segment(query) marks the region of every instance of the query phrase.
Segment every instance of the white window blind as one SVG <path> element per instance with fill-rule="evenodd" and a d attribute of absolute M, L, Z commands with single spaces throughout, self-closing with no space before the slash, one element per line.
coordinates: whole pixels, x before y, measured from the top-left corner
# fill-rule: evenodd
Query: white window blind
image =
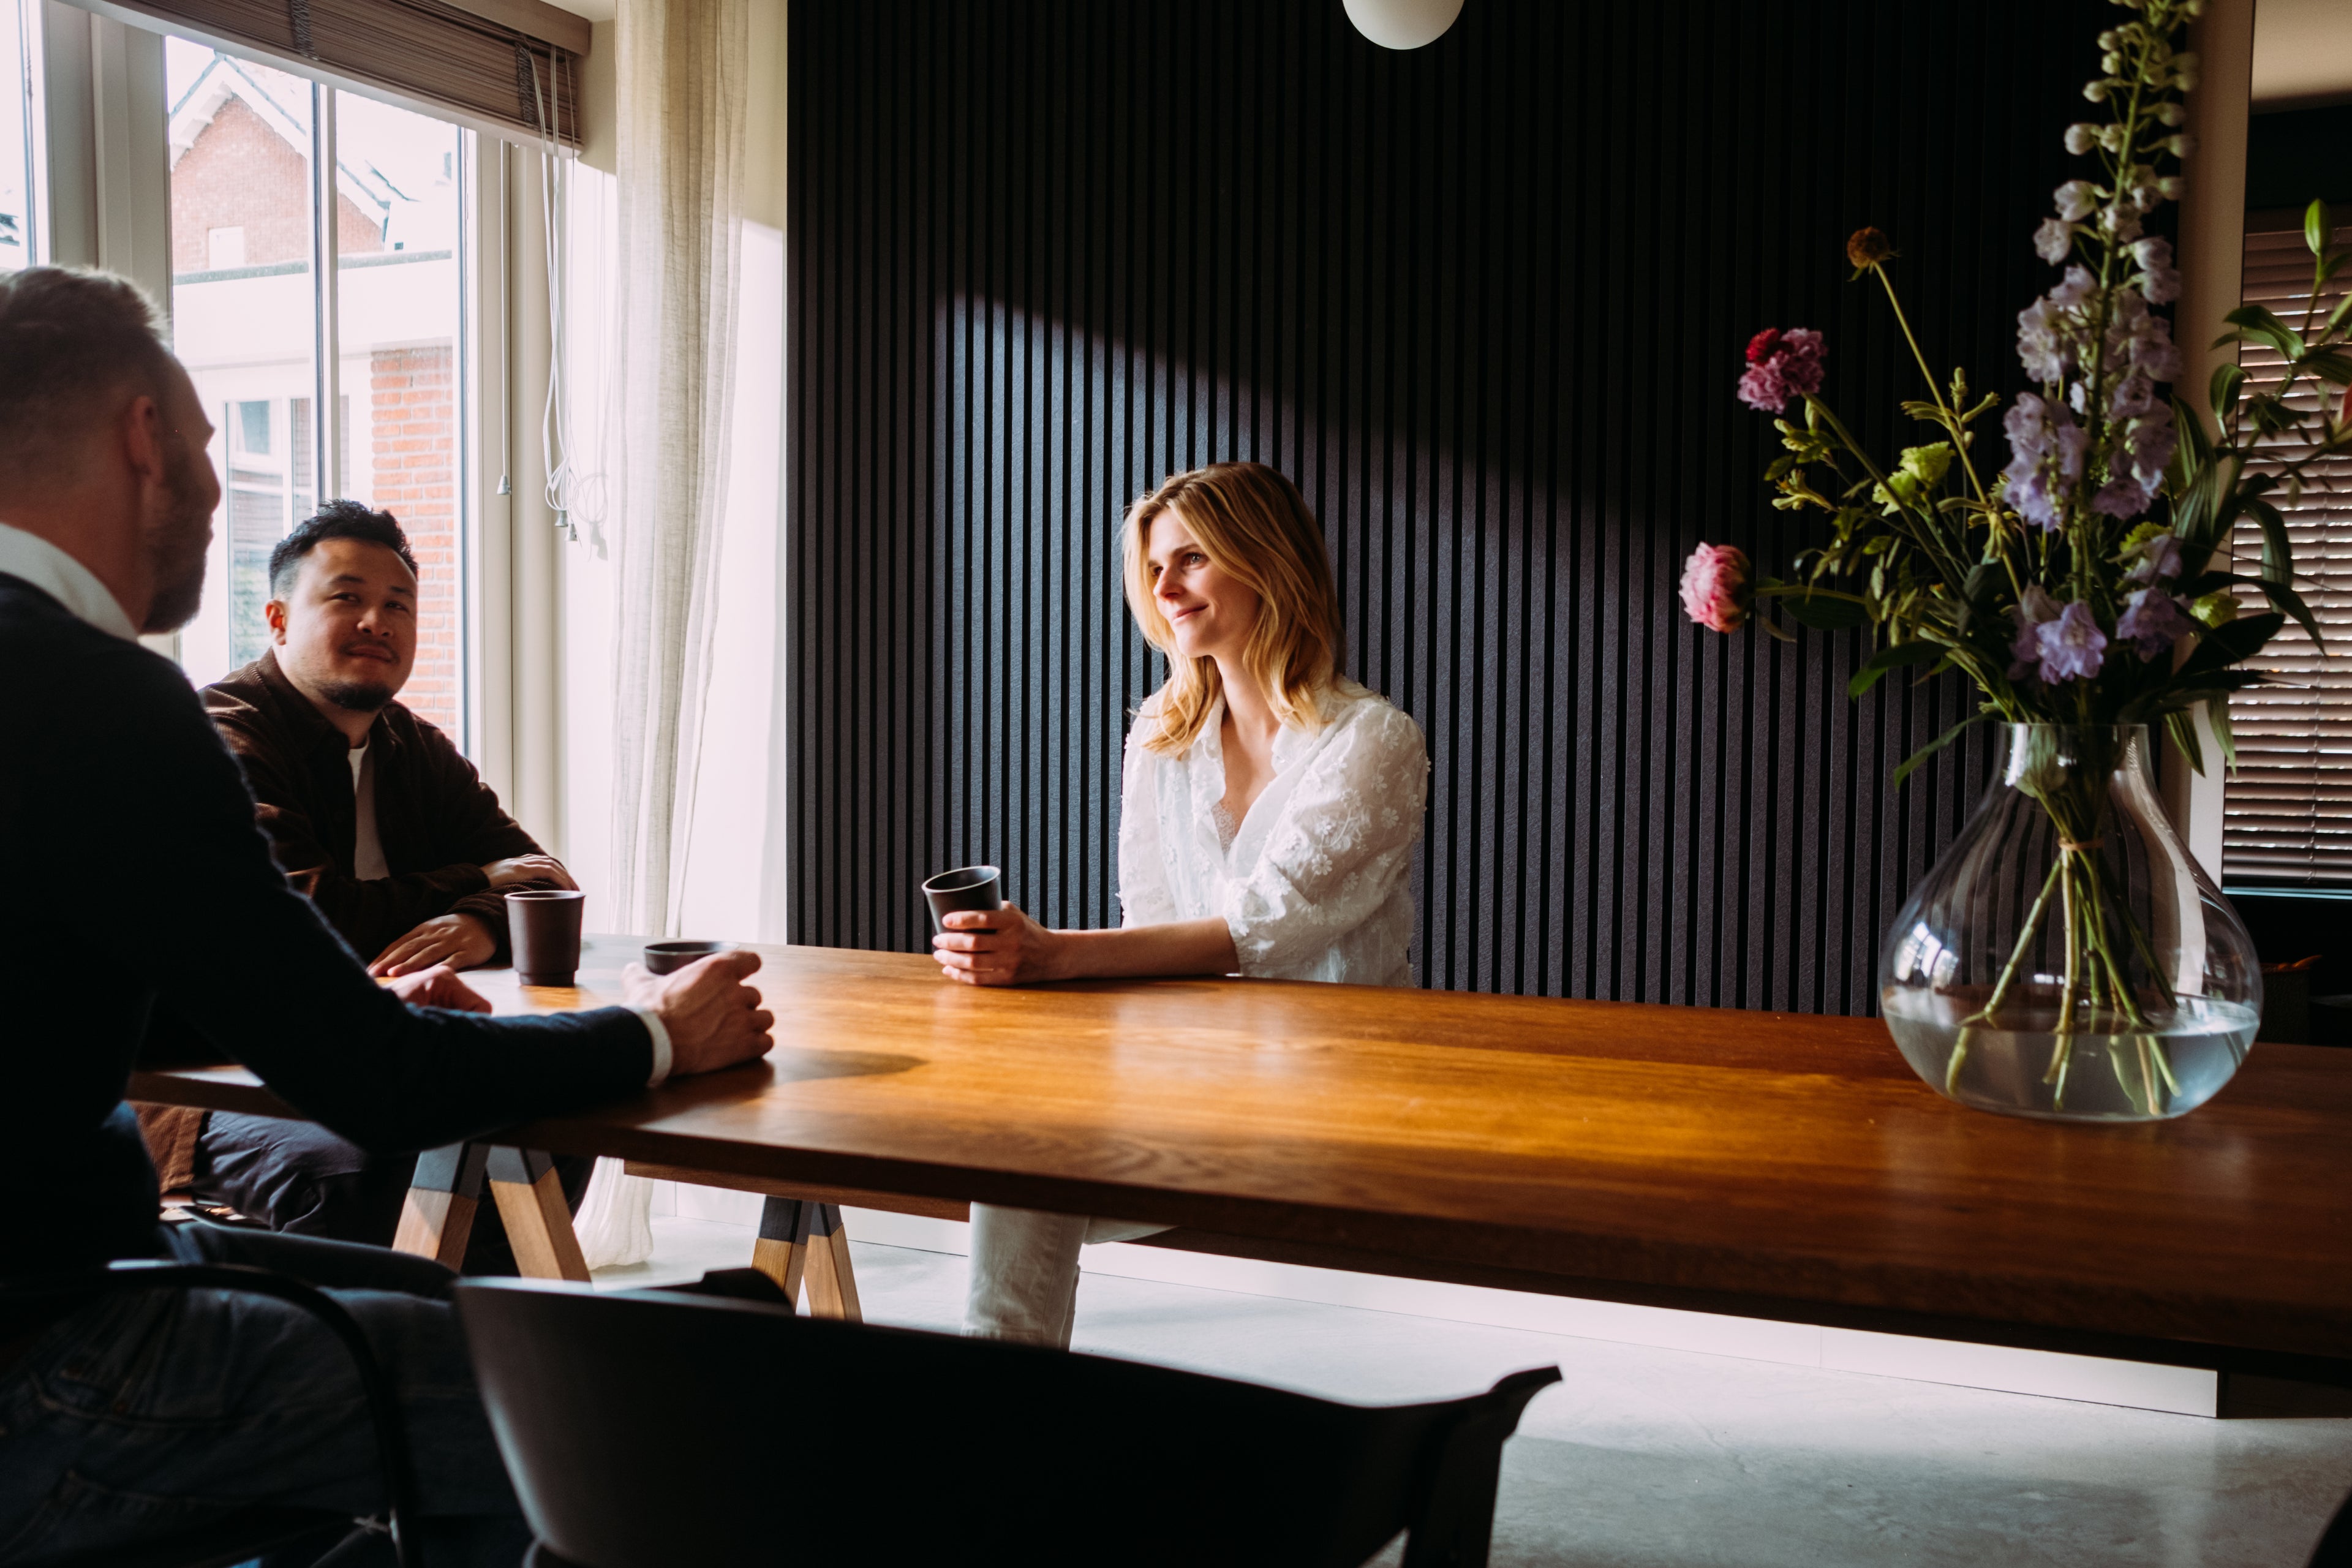
<path fill-rule="evenodd" d="M 2299 588 L 2325 636 L 2328 652 L 2324 658 L 2303 628 L 2290 622 L 2250 665 L 2271 677 L 2271 683 L 2234 694 L 2231 706 L 2240 768 L 2225 785 L 2224 880 L 2250 886 L 2352 886 L 2352 454 L 2338 453 L 2306 468 L 2300 498 L 2274 494 L 2293 542 Z M 2267 223 L 2250 222 L 2244 254 L 2243 300 L 2266 306 L 2299 331 L 2311 306 L 2313 267 L 2299 213 Z M 2248 393 L 2276 386 L 2284 376 L 2282 357 L 2266 347 L 2247 343 L 2240 360 L 2250 374 Z M 2262 570 L 2259 529 L 2242 524 L 2231 543 L 2239 572 L 2251 574 Z M 2341 296 L 2352 276 L 2338 275 L 2319 307 L 2323 316 Z M 2306 413 L 2316 407 L 2317 394 L 2306 377 L 2293 403 Z M 2274 447 L 2282 458 L 2301 457 L 2307 447 L 2283 441 Z"/>

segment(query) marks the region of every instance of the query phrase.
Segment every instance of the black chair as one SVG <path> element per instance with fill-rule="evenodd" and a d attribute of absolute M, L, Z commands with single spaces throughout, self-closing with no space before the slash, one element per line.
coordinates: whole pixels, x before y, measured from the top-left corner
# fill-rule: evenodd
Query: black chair
<path fill-rule="evenodd" d="M 0 1300 L 17 1302 L 63 1298 L 92 1300 L 110 1295 L 154 1289 L 218 1289 L 269 1296 L 296 1306 L 319 1320 L 340 1340 L 352 1358 L 374 1428 L 388 1508 L 383 1524 L 398 1568 L 414 1568 L 414 1549 L 404 1523 L 414 1515 L 397 1405 L 392 1388 L 357 1322 L 331 1296 L 290 1276 L 242 1265 L 176 1263 L 142 1259 L 118 1261 L 97 1268 L 0 1280 Z M 254 1507 L 178 1536 L 106 1551 L 87 1560 L 87 1568 L 225 1568 L 265 1556 L 275 1562 L 310 1562 L 355 1546 L 380 1527 L 328 1510 Z"/>
<path fill-rule="evenodd" d="M 972 1563 L 1269 1565 L 1354 1568 L 1406 1529 L 1410 1568 L 1473 1567 L 1487 1560 L 1501 1447 L 1530 1397 L 1560 1377 L 1556 1367 L 1519 1373 L 1469 1399 L 1372 1409 L 1189 1373 L 1095 1356 L 794 1316 L 788 1306 L 660 1290 L 601 1295 L 552 1282 L 482 1279 L 458 1283 L 458 1311 L 499 1441 L 537 1542 L 538 1568 L 671 1568 L 675 1564 Z"/>
<path fill-rule="evenodd" d="M 2352 1496 L 2347 1496 L 2336 1511 L 2308 1560 L 2306 1568 L 2352 1568 Z"/>

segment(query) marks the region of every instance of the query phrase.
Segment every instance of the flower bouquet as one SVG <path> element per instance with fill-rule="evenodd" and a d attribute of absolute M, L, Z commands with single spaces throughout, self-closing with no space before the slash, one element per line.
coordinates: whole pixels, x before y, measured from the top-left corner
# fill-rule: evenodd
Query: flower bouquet
<path fill-rule="evenodd" d="M 1779 509 L 1823 514 L 1827 537 L 1798 556 L 1790 579 L 1755 578 L 1735 547 L 1702 544 L 1684 574 L 1683 602 L 1695 621 L 1727 633 L 1754 618 L 1782 637 L 1772 609 L 1813 628 L 1870 627 L 1874 648 L 1849 686 L 1855 698 L 1894 670 L 1961 671 L 1982 698 L 1979 710 L 1902 763 L 1895 782 L 1975 723 L 2006 721 L 2003 763 L 1979 813 L 1898 919 L 1882 959 L 1882 1005 L 1897 1041 L 1928 1081 L 1965 1102 L 2039 1115 L 2147 1118 L 2185 1112 L 2227 1081 L 2254 1034 L 2261 978 L 2242 924 L 2179 846 L 2147 784 L 2147 729 L 2160 722 L 2196 769 L 2205 765 L 2194 716 L 2203 707 L 2224 763 L 2232 759 L 2228 694 L 2263 679 L 2242 666 L 2293 617 L 2316 638 L 2277 503 L 2317 457 L 2352 447 L 2343 388 L 2352 384 L 2351 299 L 2322 316 L 2318 302 L 2352 252 L 2333 248 L 2330 216 L 2315 202 L 2306 226 L 2315 265 L 2314 306 L 2294 325 L 2258 305 L 2231 311 L 2221 340 L 2266 343 L 2286 360 L 2284 384 L 2249 395 L 2245 370 L 2225 364 L 2206 387 L 2211 419 L 2165 391 L 2183 366 L 2161 308 L 2181 292 L 2171 246 L 2147 221 L 2183 188 L 2178 166 L 2193 150 L 2181 127 L 2198 62 L 2175 45 L 2202 0 L 2116 0 L 2131 16 L 2099 37 L 2101 72 L 2084 90 L 2108 118 L 2067 127 L 2065 147 L 2095 165 L 2061 186 L 2032 243 L 2063 279 L 2019 314 L 2018 350 L 2031 383 L 2000 415 L 2006 464 L 1979 443 L 2000 400 L 1931 368 L 1896 296 L 1888 237 L 1865 227 L 1847 242 L 1854 279 L 1875 279 L 1924 377 L 1926 395 L 1900 406 L 1936 437 L 1881 465 L 1821 397 L 1828 345 L 1808 329 L 1765 330 L 1750 342 L 1737 392 L 1753 408 L 1787 416 L 1776 421 L 1786 450 L 1765 472 Z M 2116 1087 L 2069 1095 L 2069 1076 L 2092 1054 L 2113 1063 Z M 2261 533 L 2261 571 L 2234 571 L 2231 541 L 2242 524 Z M 2299 443 L 2302 457 L 2267 460 L 2272 440 Z"/>

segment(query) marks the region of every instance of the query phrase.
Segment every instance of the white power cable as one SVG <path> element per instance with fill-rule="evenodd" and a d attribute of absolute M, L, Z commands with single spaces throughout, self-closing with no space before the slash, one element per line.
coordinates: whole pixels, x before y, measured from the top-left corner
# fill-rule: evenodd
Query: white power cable
<path fill-rule="evenodd" d="M 571 542 L 578 542 L 578 529 L 573 520 L 575 479 L 571 463 L 571 432 L 565 345 L 566 296 L 562 247 L 558 243 L 567 212 L 570 166 L 558 143 L 551 121 L 551 100 L 560 68 L 557 50 L 551 44 L 547 92 L 542 93 L 534 57 L 526 45 L 523 53 L 530 68 L 542 166 L 541 200 L 551 339 L 548 384 L 542 408 L 541 433 L 545 503 Z"/>

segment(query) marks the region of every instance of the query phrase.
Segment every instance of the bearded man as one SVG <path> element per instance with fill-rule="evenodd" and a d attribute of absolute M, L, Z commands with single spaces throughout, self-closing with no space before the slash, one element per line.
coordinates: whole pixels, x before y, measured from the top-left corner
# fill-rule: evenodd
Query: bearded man
<path fill-rule="evenodd" d="M 375 974 L 396 978 L 440 964 L 459 970 L 508 960 L 505 892 L 521 889 L 574 889 L 572 878 L 509 816 L 448 736 L 397 700 L 415 667 L 421 583 L 410 544 L 393 515 L 352 500 L 333 500 L 278 542 L 268 561 L 270 643 L 259 658 L 201 691 L 206 710 L 244 771 L 276 863 Z M 183 1190 L 285 1232 L 388 1247 L 394 1238 L 416 1157 L 372 1153 L 316 1123 L 187 1108 L 140 1107 L 140 1116 L 165 1191 Z M 486 1208 L 468 1240 L 465 1273 L 516 1272 L 501 1221 Z M 570 1157 L 557 1162 L 568 1200 L 577 1208 L 594 1162 Z"/>
<path fill-rule="evenodd" d="M 351 1356 L 323 1322 L 276 1299 L 213 1289 L 77 1298 L 10 1290 L 23 1275 L 52 1287 L 108 1260 L 162 1258 L 272 1268 L 324 1288 L 362 1327 L 393 1384 L 429 1564 L 511 1568 L 530 1541 L 478 1396 L 448 1296 L 454 1276 L 429 1260 L 363 1247 L 199 1223 L 159 1225 L 156 1178 L 124 1092 L 135 1060 L 160 1036 L 248 1066 L 288 1104 L 376 1152 L 438 1146 L 640 1093 L 647 1085 L 764 1055 L 772 1021 L 745 981 L 757 955 L 720 954 L 664 977 L 627 971 L 622 1007 L 500 1019 L 444 964 L 379 984 L 272 862 L 242 775 L 179 669 L 135 640 L 184 625 L 198 606 L 219 482 L 207 456 L 210 421 L 151 303 L 132 283 L 103 273 L 37 267 L 0 278 L 0 992 L 9 998 L 0 1052 L 10 1118 L 0 1149 L 0 1555 L 11 1563 L 95 1562 L 264 1506 L 371 1514 L 384 1507 L 376 1436 Z"/>

